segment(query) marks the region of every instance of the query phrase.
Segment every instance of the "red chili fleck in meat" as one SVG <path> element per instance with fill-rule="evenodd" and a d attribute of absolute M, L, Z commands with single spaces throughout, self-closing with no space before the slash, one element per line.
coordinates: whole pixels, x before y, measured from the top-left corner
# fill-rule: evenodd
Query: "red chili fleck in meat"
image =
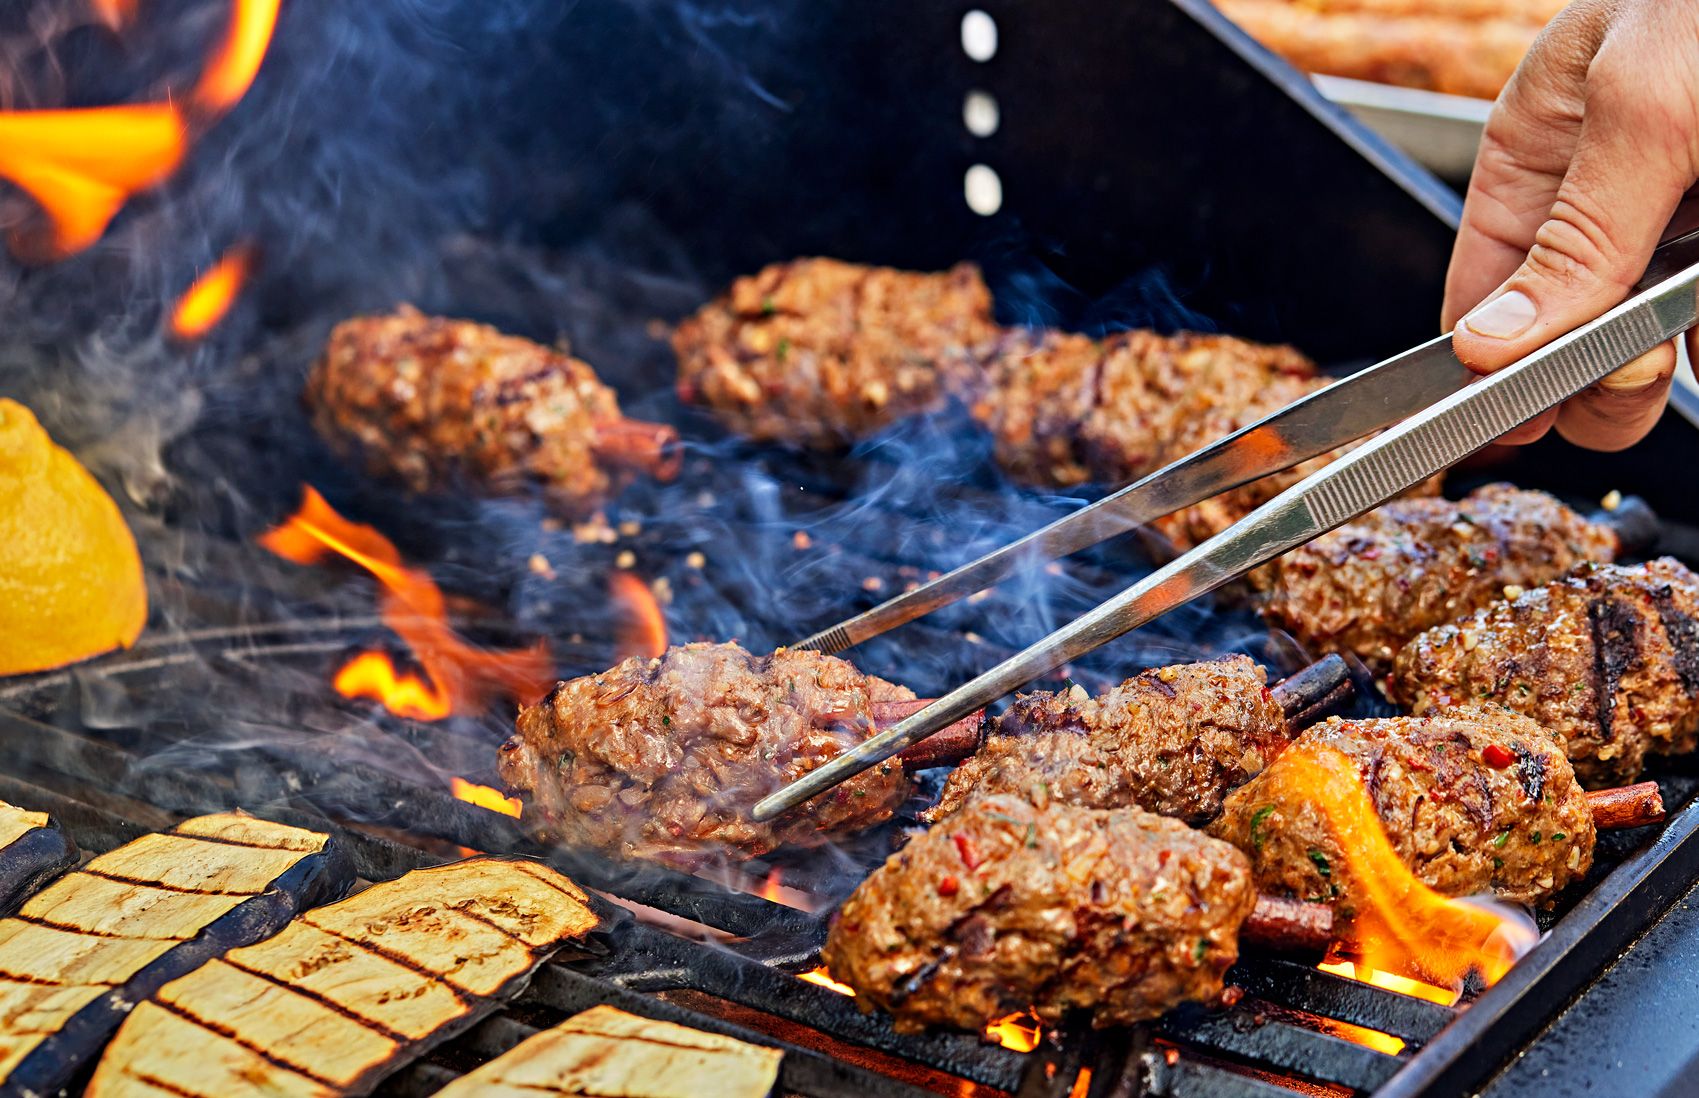
<path fill-rule="evenodd" d="M 969 836 L 963 833 L 956 833 L 951 837 L 961 859 L 969 870 L 977 868 L 981 860 Z"/>
<path fill-rule="evenodd" d="M 952 875 L 943 877 L 937 884 L 937 891 L 940 896 L 949 897 L 956 895 L 959 890 L 959 883 L 957 878 Z"/>
<path fill-rule="evenodd" d="M 1482 756 L 1486 764 L 1496 769 L 1503 769 L 1512 765 L 1515 761 L 1515 755 L 1509 750 L 1499 744 L 1489 744 L 1483 751 Z"/>
<path fill-rule="evenodd" d="M 1159 867 L 1165 867 L 1170 859 L 1171 855 L 1171 851 L 1167 849 L 1163 849 L 1158 854 Z"/>

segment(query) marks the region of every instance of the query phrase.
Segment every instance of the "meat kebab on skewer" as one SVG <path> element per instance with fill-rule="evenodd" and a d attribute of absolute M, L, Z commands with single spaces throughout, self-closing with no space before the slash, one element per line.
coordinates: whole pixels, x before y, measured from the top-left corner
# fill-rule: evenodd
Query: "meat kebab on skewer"
<path fill-rule="evenodd" d="M 1329 751 L 1347 759 L 1353 777 L 1359 779 L 1397 856 L 1415 876 L 1442 895 L 1461 897 L 1485 893 L 1537 905 L 1583 876 L 1591 866 L 1596 829 L 1639 826 L 1660 821 L 1664 813 L 1654 785 L 1585 794 L 1559 744 L 1534 722 L 1501 708 L 1462 707 L 1432 717 L 1343 720 L 1336 717 L 1310 727 L 1258 776 L 1228 795 L 1222 816 L 1206 829 L 1249 856 L 1256 886 L 1267 893 L 1333 904 L 1342 926 L 1354 918 L 1363 902 L 1344 841 L 1321 807 L 1312 759 Z"/>
<path fill-rule="evenodd" d="M 1135 809 L 1092 809 L 1052 801 L 1042 808 L 1016 795 L 977 795 L 896 853 L 854 890 L 832 923 L 822 958 L 835 979 L 854 987 L 860 1007 L 886 1009 L 902 1032 L 937 1024 L 975 1030 L 997 1018 L 1029 1008 L 1052 1024 L 1072 1008 L 1087 1011 L 1100 1027 L 1157 1016 L 1182 1002 L 1218 1000 L 1243 936 L 1324 948 L 1332 926 L 1324 908 L 1260 901 L 1244 854 L 1177 821 Z"/>
<path fill-rule="evenodd" d="M 641 473 L 667 480 L 678 472 L 677 434 L 671 427 L 624 418 L 615 394 L 587 364 L 560 351 L 473 322 L 428 316 L 404 305 L 391 315 L 356 317 L 337 325 L 307 382 L 305 397 L 317 430 L 343 457 L 361 462 L 369 473 L 398 480 L 416 492 L 439 491 L 467 485 L 501 496 L 538 486 L 553 508 L 572 519 L 591 514 Z"/>
<path fill-rule="evenodd" d="M 688 867 L 717 856 L 757 857 L 783 845 L 814 846 L 883 822 L 913 793 L 913 785 L 899 759 L 877 766 L 768 824 L 749 819 L 754 802 L 859 743 L 918 707 L 911 690 L 863 673 L 844 660 L 807 650 L 783 650 L 760 657 L 734 644 L 689 644 L 652 659 L 631 658 L 606 672 L 558 684 L 545 700 L 520 712 L 516 734 L 502 746 L 498 768 L 506 784 L 525 793 L 527 824 L 552 841 Z M 932 739 L 966 733 L 965 756 L 978 741 L 978 714 Z M 931 739 L 916 746 L 909 766 L 934 765 Z"/>
<path fill-rule="evenodd" d="M 678 389 L 682 400 L 707 406 L 731 429 L 751 439 L 823 448 L 836 448 L 872 434 L 901 419 L 941 408 L 954 387 L 946 376 L 946 363 L 961 361 L 961 351 L 995 335 L 991 296 L 974 265 L 964 263 L 942 273 L 919 273 L 812 258 L 777 264 L 735 281 L 727 292 L 679 325 L 672 340 L 679 362 Z"/>
<path fill-rule="evenodd" d="M 1528 716 L 1560 741 L 1584 785 L 1615 785 L 1638 777 L 1648 756 L 1686 753 L 1699 741 L 1699 577 L 1675 560 L 1665 558 L 1634 566 L 1584 564 L 1568 575 L 1416 636 L 1399 652 L 1389 684 L 1393 699 L 1417 713 L 1437 713 L 1457 704 L 1491 702 Z"/>
<path fill-rule="evenodd" d="M 926 815 L 932 821 L 944 819 L 974 793 L 1013 793 L 1095 808 L 1137 807 L 1197 825 L 1216 817 L 1228 792 L 1254 777 L 1287 746 L 1304 717 L 1350 689 L 1348 673 L 1337 658 L 1314 665 L 1270 690 L 1264 669 L 1243 655 L 1149 670 L 1094 698 L 1076 685 L 1067 691 L 1021 695 L 999 719 L 983 747 L 948 776 L 939 804 Z"/>
<path fill-rule="evenodd" d="M 1309 653 L 1352 652 L 1378 674 L 1385 674 L 1402 644 L 1423 631 L 1448 622 L 1516 591 L 1546 583 L 1585 561 L 1610 563 L 1622 549 L 1648 540 L 1653 518 L 1637 500 L 1587 519 L 1546 493 L 1493 483 L 1456 502 L 1436 498 L 1396 499 L 1276 559 L 1261 576 L 1268 588 L 1261 609 L 1268 622 L 1290 633 Z"/>

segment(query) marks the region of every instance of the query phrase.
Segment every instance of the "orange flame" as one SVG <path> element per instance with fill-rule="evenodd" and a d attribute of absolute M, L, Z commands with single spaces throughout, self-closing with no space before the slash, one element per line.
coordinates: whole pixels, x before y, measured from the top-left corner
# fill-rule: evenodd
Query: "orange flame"
<path fill-rule="evenodd" d="M 506 796 L 498 790 L 491 787 L 467 781 L 459 777 L 452 777 L 451 782 L 451 792 L 454 797 L 483 808 L 516 818 L 520 817 L 522 810 L 522 803 L 519 798 Z"/>
<path fill-rule="evenodd" d="M 616 632 L 616 658 L 622 660 L 630 657 L 653 658 L 666 653 L 668 639 L 664 616 L 652 591 L 640 578 L 628 572 L 618 571 L 610 576 L 610 594 L 625 610 L 625 621 Z"/>
<path fill-rule="evenodd" d="M 1039 1045 L 1042 1035 L 1042 1027 L 1037 1018 L 1025 1011 L 996 1020 L 986 1027 L 984 1033 L 987 1038 L 1011 1050 L 1023 1053 L 1031 1052 Z"/>
<path fill-rule="evenodd" d="M 115 30 L 120 28 L 135 16 L 136 0 L 91 0 L 91 5 L 97 17 L 109 27 Z"/>
<path fill-rule="evenodd" d="M 854 998 L 856 993 L 853 988 L 833 980 L 826 966 L 819 966 L 814 969 L 804 973 L 799 974 L 799 979 L 824 987 L 839 994 Z"/>
<path fill-rule="evenodd" d="M 1499 980 L 1538 937 L 1531 926 L 1491 907 L 1441 895 L 1416 877 L 1397 855 L 1351 760 L 1330 747 L 1289 748 L 1279 762 L 1308 793 L 1308 800 L 1327 822 L 1346 861 L 1332 870 L 1347 877 L 1361 902 L 1351 931 L 1356 957 L 1369 971 L 1418 974 L 1423 980 L 1458 988 L 1471 970 L 1478 971 L 1489 986 Z"/>
<path fill-rule="evenodd" d="M 244 95 L 254 81 L 268 48 L 278 16 L 279 0 L 234 0 L 230 24 L 225 40 L 207 65 L 191 96 L 195 105 L 212 114 L 229 110 Z"/>
<path fill-rule="evenodd" d="M 379 702 L 392 713 L 420 721 L 441 720 L 452 712 L 452 702 L 439 684 L 409 672 L 398 672 L 388 653 L 369 651 L 360 654 L 344 666 L 333 679 L 333 686 L 343 697 L 368 698 Z"/>
<path fill-rule="evenodd" d="M 1042 1027 L 1038 1019 L 1029 1012 L 1019 1012 L 993 1021 L 983 1030 L 986 1038 L 1014 1051 L 1026 1053 L 1036 1048 L 1042 1037 Z M 812 970 L 799 974 L 798 978 L 849 997 L 856 996 L 854 989 L 833 979 L 826 966 L 818 966 Z"/>
<path fill-rule="evenodd" d="M 19 253 L 58 259 L 94 244 L 129 196 L 159 183 L 179 165 L 187 146 L 186 130 L 177 109 L 169 104 L 140 104 L 99 108 L 0 112 L 0 174 L 33 197 L 51 222 L 52 232 L 46 241 L 13 233 L 12 246 Z"/>
<path fill-rule="evenodd" d="M 192 340 L 205 336 L 225 316 L 249 274 L 253 259 L 253 249 L 244 243 L 227 250 L 215 265 L 200 275 L 179 299 L 173 311 L 170 324 L 173 334 L 180 338 Z"/>
<path fill-rule="evenodd" d="M 163 182 L 181 163 L 188 146 L 191 116 L 176 102 L 161 102 L 101 107 L 0 112 L 0 177 L 10 181 L 38 202 L 51 227 L 45 238 L 14 232 L 10 243 L 16 253 L 42 258 L 63 258 L 95 243 L 130 196 Z M 269 45 L 277 17 L 278 0 L 235 0 L 230 31 L 186 102 L 197 113 L 193 119 L 204 127 L 236 103 L 250 86 Z M 134 13 L 134 0 L 95 0 L 96 14 L 116 27 Z"/>
<path fill-rule="evenodd" d="M 297 564 L 314 564 L 336 554 L 367 569 L 383 586 L 379 612 L 385 624 L 409 645 L 429 680 L 432 694 L 447 698 L 452 713 L 480 708 L 491 694 L 502 694 L 528 704 L 540 698 L 553 682 L 552 664 L 546 643 L 515 651 L 485 651 L 459 638 L 448 624 L 444 596 L 426 572 L 404 566 L 397 549 L 372 527 L 350 522 L 335 512 L 316 490 L 308 486 L 299 512 L 258 539 L 265 548 Z M 392 709 L 405 717 L 419 714 Z M 380 696 L 387 708 L 391 699 Z"/>

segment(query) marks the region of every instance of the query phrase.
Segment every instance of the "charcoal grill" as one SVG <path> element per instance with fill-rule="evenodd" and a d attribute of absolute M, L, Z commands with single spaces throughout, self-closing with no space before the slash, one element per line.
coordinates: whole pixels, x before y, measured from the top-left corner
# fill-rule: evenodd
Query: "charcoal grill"
<path fill-rule="evenodd" d="M 955 1033 L 907 1036 L 798 974 L 815 966 L 829 908 L 890 849 L 900 822 L 826 854 L 780 854 L 726 883 L 536 846 L 506 817 L 452 797 L 449 777 L 486 783 L 511 715 L 495 711 L 420 725 L 333 697 L 325 684 L 343 655 L 387 641 L 364 579 L 285 567 L 252 546 L 312 482 L 344 513 L 379 527 L 453 592 L 482 605 L 457 624 L 492 644 L 549 634 L 564 675 L 609 664 L 620 618 L 605 583 L 621 567 L 669 587 L 671 632 L 777 645 L 1058 516 L 1079 499 L 1014 492 L 990 470 L 983 443 L 942 420 L 906 424 L 844 461 L 775 453 L 728 440 L 666 393 L 672 363 L 648 321 L 676 318 L 729 278 L 781 257 L 815 252 L 926 269 L 973 257 L 985 266 L 1003 318 L 1083 327 L 1211 325 L 1256 338 L 1291 340 L 1341 370 L 1430 334 L 1457 198 L 1339 112 L 1196 0 L 980 2 L 1000 30 L 995 58 L 974 62 L 959 47 L 965 4 L 788 3 L 717 8 L 641 1 L 590 11 L 515 1 L 444 14 L 439 39 L 480 45 L 431 57 L 476 75 L 463 85 L 403 84 L 407 105 L 483 135 L 400 165 L 389 193 L 353 188 L 312 233 L 297 231 L 302 195 L 276 153 L 215 132 L 206 159 L 225 170 L 159 203 L 200 213 L 211 249 L 241 232 L 295 262 L 269 264 L 230 323 L 200 348 L 159 350 L 202 403 L 163 455 L 169 483 L 118 462 L 148 561 L 156 615 L 140 646 L 72 669 L 0 683 L 0 798 L 54 813 L 85 850 L 99 853 L 186 815 L 234 807 L 343 836 L 363 878 L 377 881 L 472 850 L 541 856 L 599 892 L 608 924 L 576 953 L 556 958 L 512 1006 L 383 1084 L 385 1094 L 424 1094 L 568 1014 L 600 1002 L 786 1049 L 780 1089 L 803 1095 L 1448 1095 L 1480 1085 L 1671 903 L 1699 870 L 1699 776 L 1683 763 L 1658 776 L 1673 816 L 1656 835 L 1604 835 L 1595 872 L 1546 919 L 1551 935 L 1502 982 L 1449 1008 L 1337 977 L 1299 959 L 1248 955 L 1228 977 L 1246 995 L 1227 1011 L 1182 1010 L 1146 1027 L 1096 1033 L 1072 1025 L 1028 1054 Z M 683 423 L 693 451 L 678 485 L 636 487 L 619 501 L 612 544 L 543 525 L 529 505 L 410 499 L 357 478 L 319 449 L 294 402 L 302 372 L 331 322 L 400 297 L 547 339 L 563 329 L 640 416 Z M 928 694 L 990 664 L 1148 569 L 1146 546 L 1113 544 L 864 646 L 856 660 Z M 1642 493 L 1666 520 L 1662 550 L 1699 564 L 1699 510 L 1666 470 L 1695 467 L 1699 438 L 1673 420 L 1626 455 L 1578 455 L 1553 442 L 1453 480 L 1454 491 L 1499 476 L 1585 502 L 1618 488 Z M 302 0 L 287 8 L 275 57 L 234 132 L 299 129 L 335 165 L 345 130 L 412 139 L 384 105 L 343 94 L 317 110 L 296 104 L 325 47 L 388 19 Z M 1066 670 L 1091 689 L 1145 666 L 1237 649 L 1289 671 L 1299 658 L 1239 607 L 1193 606 Z M 63 391 L 58 369 L 81 360 L 38 307 L 100 269 L 82 258 L 23 276 L 4 313 L 39 345 L 0 375 L 35 397 Z M 439 193 L 425 180 L 445 161 L 465 161 L 494 194 L 476 227 L 417 215 Z M 1002 208 L 986 218 L 963 201 L 964 173 L 977 163 L 1001 177 Z M 68 400 L 38 399 L 59 437 L 82 443 L 108 419 L 79 420 Z M 996 97 L 997 132 L 975 137 L 961 122 L 968 91 Z M 772 871 L 818 906 L 806 913 L 749 891 Z M 1405 1042 L 1391 1055 L 1350 1039 L 1362 1028 Z M 403 248 L 389 224 L 406 215 L 429 231 Z M 560 573 L 546 582 L 523 565 L 535 553 Z M 147 236 L 141 215 L 114 232 Z M 215 189 L 253 201 L 204 201 Z"/>

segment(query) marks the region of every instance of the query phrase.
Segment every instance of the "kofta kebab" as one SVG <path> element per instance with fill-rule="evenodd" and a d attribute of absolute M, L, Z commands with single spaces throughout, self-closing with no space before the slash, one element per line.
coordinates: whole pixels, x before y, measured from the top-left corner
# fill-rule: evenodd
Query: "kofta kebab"
<path fill-rule="evenodd" d="M 1287 945 L 1350 937 L 1363 899 L 1340 836 L 1310 802 L 1315 768 L 1330 767 L 1364 792 L 1395 857 L 1436 893 L 1543 903 L 1589 868 L 1596 831 L 1661 819 L 1655 785 L 1583 792 L 1583 786 L 1633 781 L 1647 756 L 1691 750 L 1699 733 L 1699 580 L 1672 560 L 1625 568 L 1614 560 L 1648 541 L 1645 512 L 1630 505 L 1585 518 L 1545 494 L 1494 484 L 1456 502 L 1418 496 L 1397 500 L 1265 566 L 1249 582 L 1264 618 L 1311 651 L 1360 659 L 1413 717 L 1310 723 L 1350 688 L 1346 664 L 1334 655 L 1276 685 L 1246 657 L 1151 669 L 1094 698 L 1080 688 L 1021 696 L 994 722 L 975 715 L 770 823 L 750 819 L 753 803 L 925 705 L 906 689 L 816 651 L 747 652 L 733 644 L 691 644 L 562 684 L 524 712 L 499 758 L 503 780 L 525 794 L 525 824 L 544 839 L 687 867 L 832 841 L 891 819 L 917 792 L 914 770 L 957 763 L 919 833 L 845 902 L 824 954 L 834 974 L 904 1025 L 970 1025 L 1031 1006 L 1046 1020 L 1080 1007 L 1104 1025 L 1152 1016 L 1182 1001 L 1214 999 L 1242 938 Z M 1046 486 L 1124 482 L 1149 473 L 1327 383 L 1296 351 L 1214 336 L 1129 332 L 1106 338 L 999 328 L 976 269 L 917 274 L 816 259 L 778 265 L 738 282 L 676 329 L 680 394 L 751 439 L 832 448 L 958 401 L 992 434 L 997 460 L 1014 479 Z M 402 312 L 342 324 L 307 387 L 315 422 L 336 449 L 420 491 L 461 483 L 503 493 L 536 483 L 558 509 L 580 515 L 604 503 L 638 470 L 670 476 L 675 454 L 671 429 L 629 421 L 585 363 L 490 328 Z M 1161 529 L 1181 546 L 1215 533 L 1329 459 L 1325 457 L 1167 518 Z"/>

